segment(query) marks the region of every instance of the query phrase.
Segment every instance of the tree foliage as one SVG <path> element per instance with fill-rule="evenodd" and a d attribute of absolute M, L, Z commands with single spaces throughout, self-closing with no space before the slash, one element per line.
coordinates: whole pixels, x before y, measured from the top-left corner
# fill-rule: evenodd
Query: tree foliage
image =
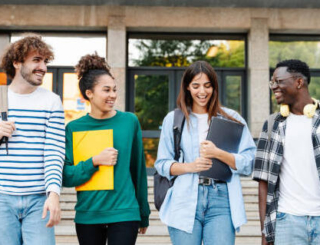
<path fill-rule="evenodd" d="M 275 68 L 276 64 L 282 60 L 291 59 L 298 59 L 303 61 L 307 63 L 310 68 L 316 69 L 320 69 L 320 42 L 314 41 L 289 41 L 285 42 L 281 41 L 269 41 L 269 63 L 271 68 Z M 309 91 L 311 96 L 315 98 L 320 99 L 320 77 L 312 77 L 311 82 L 309 86 Z M 272 112 L 278 111 L 278 106 L 274 97 L 273 92 L 271 95 L 271 107 Z"/>
<path fill-rule="evenodd" d="M 139 53 L 140 57 L 136 59 L 131 58 L 130 63 L 139 67 L 186 67 L 198 60 L 206 60 L 214 67 L 244 67 L 245 61 L 245 49 L 244 41 L 224 41 L 219 43 L 208 40 L 204 41 L 198 40 L 135 40 L 134 44 L 135 48 Z M 167 75 L 135 75 L 135 113 L 138 117 L 143 130 L 158 130 L 162 123 L 163 118 L 168 113 L 169 95 L 169 81 Z M 239 77 L 231 76 L 227 78 L 227 86 L 228 92 L 227 97 L 227 102 L 230 107 L 240 111 L 240 84 Z M 143 140 L 145 149 L 146 163 L 148 167 L 152 167 L 156 158 L 156 149 L 158 145 L 158 139 L 146 138 Z M 216 53 L 212 58 L 207 55 L 210 48 L 215 48 Z"/>
<path fill-rule="evenodd" d="M 140 54 L 140 59 L 134 59 L 132 57 L 131 63 L 136 66 L 179 67 L 186 67 L 198 60 L 206 60 L 214 67 L 244 67 L 245 62 L 244 41 L 222 41 L 219 43 L 209 40 L 148 40 L 136 40 L 133 44 Z M 207 56 L 207 52 L 212 47 L 217 47 L 217 54 L 213 57 Z"/>

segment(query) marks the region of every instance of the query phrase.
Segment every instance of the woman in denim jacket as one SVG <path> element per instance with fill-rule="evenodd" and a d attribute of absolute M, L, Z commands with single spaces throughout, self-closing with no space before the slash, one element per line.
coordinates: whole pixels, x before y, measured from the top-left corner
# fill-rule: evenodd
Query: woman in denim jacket
<path fill-rule="evenodd" d="M 246 218 L 239 174 L 246 175 L 251 175 L 256 147 L 244 119 L 236 112 L 230 109 L 221 107 L 219 100 L 217 75 L 212 67 L 206 61 L 197 61 L 188 67 L 183 75 L 177 104 L 184 114 L 186 120 L 181 139 L 181 157 L 179 162 L 174 160 L 173 126 L 174 113 L 170 112 L 165 118 L 163 122 L 158 151 L 157 159 L 155 166 L 160 175 L 165 176 L 169 180 L 178 175 L 173 186 L 168 191 L 159 213 L 161 221 L 167 225 L 173 245 L 202 245 L 229 245 L 235 244 L 235 232 L 242 225 L 246 223 Z M 209 121 L 212 116 L 222 117 L 242 123 L 244 126 L 240 142 L 238 153 L 234 154 L 220 149 L 210 141 L 205 141 L 209 126 Z M 230 182 L 216 181 L 212 179 L 204 179 L 199 176 L 199 172 L 210 169 L 212 165 L 212 158 L 216 158 L 228 165 L 233 173 Z"/>

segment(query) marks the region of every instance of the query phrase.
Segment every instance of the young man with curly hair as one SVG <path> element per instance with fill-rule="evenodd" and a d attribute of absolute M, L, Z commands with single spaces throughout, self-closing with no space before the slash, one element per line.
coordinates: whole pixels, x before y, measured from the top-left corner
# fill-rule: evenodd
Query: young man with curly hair
<path fill-rule="evenodd" d="M 262 232 L 262 244 L 289 245 L 313 245 L 320 244 L 320 123 L 320 117 L 319 102 L 310 96 L 308 88 L 310 81 L 310 71 L 307 64 L 299 60 L 286 60 L 277 64 L 276 69 L 270 82 L 270 87 L 274 94 L 277 102 L 280 106 L 280 113 L 275 114 L 275 118 L 270 117 L 265 123 L 259 138 L 254 168 L 253 179 L 259 181 L 259 207 Z"/>
<path fill-rule="evenodd" d="M 0 142 L 4 137 L 8 137 L 8 155 L 4 144 L 0 144 L 0 245 L 17 245 L 21 244 L 28 245 L 50 245 L 55 244 L 54 227 L 60 220 L 60 210 L 59 199 L 65 150 L 64 113 L 59 96 L 40 87 L 47 69 L 47 63 L 54 58 L 51 48 L 36 34 L 29 35 L 11 44 L 2 56 L 1 67 L 12 80 L 8 90 L 8 121 L 0 121 Z"/>

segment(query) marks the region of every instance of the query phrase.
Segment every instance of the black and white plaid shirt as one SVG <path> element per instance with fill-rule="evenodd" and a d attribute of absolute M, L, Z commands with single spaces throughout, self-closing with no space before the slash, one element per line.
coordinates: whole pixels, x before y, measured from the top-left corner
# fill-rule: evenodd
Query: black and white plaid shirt
<path fill-rule="evenodd" d="M 265 122 L 259 138 L 253 173 L 253 179 L 257 181 L 261 180 L 268 182 L 268 189 L 267 200 L 266 215 L 264 223 L 264 233 L 268 242 L 274 242 L 275 234 L 276 213 L 277 211 L 279 195 L 279 177 L 281 164 L 283 160 L 286 123 L 286 119 L 279 114 L 275 118 L 274 124 L 272 128 L 271 136 L 268 142 L 268 121 Z M 320 111 L 318 108 L 314 117 L 313 116 L 312 139 L 314 154 L 319 176 L 320 179 Z"/>

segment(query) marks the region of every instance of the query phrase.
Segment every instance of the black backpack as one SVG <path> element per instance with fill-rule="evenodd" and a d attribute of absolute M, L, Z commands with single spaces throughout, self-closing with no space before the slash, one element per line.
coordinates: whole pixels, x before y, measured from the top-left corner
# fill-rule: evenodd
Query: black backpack
<path fill-rule="evenodd" d="M 162 204 L 165 198 L 167 192 L 169 188 L 173 186 L 176 177 L 175 177 L 169 181 L 166 177 L 159 175 L 157 171 L 156 171 L 154 175 L 154 203 L 157 210 L 159 211 Z M 173 136 L 174 134 L 174 149 L 175 155 L 174 159 L 178 162 L 180 157 L 180 144 L 183 126 L 185 121 L 185 117 L 182 111 L 178 108 L 174 110 Z"/>

